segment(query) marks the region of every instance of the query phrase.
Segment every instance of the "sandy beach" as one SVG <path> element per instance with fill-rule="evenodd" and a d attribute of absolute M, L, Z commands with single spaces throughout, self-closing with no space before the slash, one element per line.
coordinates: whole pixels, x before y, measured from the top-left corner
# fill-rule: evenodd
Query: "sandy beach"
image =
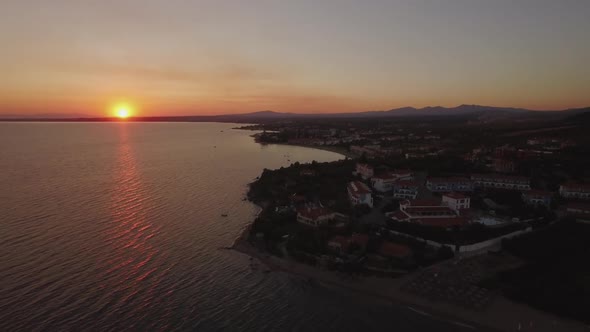
<path fill-rule="evenodd" d="M 590 327 L 586 326 L 582 323 L 561 318 L 509 300 L 499 295 L 495 296 L 490 305 L 483 310 L 477 311 L 464 308 L 440 301 L 432 301 L 400 290 L 401 286 L 414 277 L 414 273 L 398 278 L 386 278 L 369 276 L 352 279 L 340 273 L 319 268 L 274 256 L 260 251 L 249 243 L 247 239 L 250 230 L 248 225 L 233 244 L 232 249 L 256 259 L 273 271 L 282 271 L 330 287 L 338 288 L 343 291 L 354 292 L 387 300 L 397 305 L 404 306 L 413 311 L 431 318 L 452 322 L 457 325 L 479 331 L 538 331 L 542 332 L 559 331 L 590 331 Z"/>

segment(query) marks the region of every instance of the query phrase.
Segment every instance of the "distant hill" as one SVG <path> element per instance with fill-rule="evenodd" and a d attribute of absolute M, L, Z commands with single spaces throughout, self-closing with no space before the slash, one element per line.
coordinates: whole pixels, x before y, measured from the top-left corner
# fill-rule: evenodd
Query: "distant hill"
<path fill-rule="evenodd" d="M 475 105 L 460 105 L 460 106 L 448 108 L 439 106 L 419 108 L 410 107 L 394 108 L 396 109 L 346 113 L 323 113 L 319 114 L 291 113 L 283 113 L 270 111 L 266 111 L 242 114 L 228 115 L 247 119 L 250 118 L 264 119 L 295 118 L 381 118 L 400 117 L 421 116 L 464 116 L 468 115 L 479 116 L 490 114 L 494 117 L 502 117 L 529 114 L 539 114 L 553 111 L 537 111 L 519 108 L 499 107 Z"/>

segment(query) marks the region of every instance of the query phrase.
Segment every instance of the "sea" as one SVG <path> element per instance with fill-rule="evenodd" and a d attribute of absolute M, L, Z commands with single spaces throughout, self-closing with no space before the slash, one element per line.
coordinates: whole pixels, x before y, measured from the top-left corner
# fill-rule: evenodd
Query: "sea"
<path fill-rule="evenodd" d="M 61 123 L 0 123 L 0 331 L 434 331 L 458 331 L 464 328 L 393 303 L 310 282 L 283 272 L 270 271 L 241 253 L 227 249 L 256 216 L 259 208 L 244 199 L 249 185 L 265 168 L 274 169 L 296 162 L 325 162 L 343 159 L 341 155 L 328 151 L 285 145 L 261 145 L 254 142 L 251 131 L 232 129 L 240 125 L 223 123 Z"/>

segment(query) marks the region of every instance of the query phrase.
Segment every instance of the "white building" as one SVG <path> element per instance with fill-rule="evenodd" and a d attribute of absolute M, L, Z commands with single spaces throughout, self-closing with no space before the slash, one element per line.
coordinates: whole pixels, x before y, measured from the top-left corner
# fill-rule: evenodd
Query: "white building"
<path fill-rule="evenodd" d="M 297 210 L 297 222 L 304 224 L 314 227 L 318 227 L 322 225 L 335 218 L 335 213 L 328 209 L 321 207 L 313 207 L 307 206 Z"/>
<path fill-rule="evenodd" d="M 372 208 L 373 206 L 373 201 L 371 191 L 368 186 L 363 183 L 359 181 L 354 181 L 349 183 L 347 187 L 348 195 L 350 200 L 353 205 L 358 205 L 365 204 Z"/>
<path fill-rule="evenodd" d="M 525 177 L 517 176 L 511 176 L 495 174 L 475 174 L 471 176 L 471 178 L 477 187 L 490 188 L 496 189 L 517 190 L 530 190 L 530 179 Z"/>
<path fill-rule="evenodd" d="M 538 190 L 529 190 L 531 191 L 526 191 L 522 193 L 522 197 L 524 202 L 528 205 L 537 206 L 544 206 L 549 208 L 551 205 L 553 194 L 550 192 Z"/>
<path fill-rule="evenodd" d="M 443 227 L 462 226 L 467 224 L 470 222 L 464 217 L 459 215 L 456 211 L 445 205 L 441 201 L 435 200 L 407 200 L 400 202 L 400 210 L 387 214 L 388 217 L 397 222 L 408 222 L 437 227 Z"/>
<path fill-rule="evenodd" d="M 358 174 L 362 179 L 366 180 L 374 176 L 374 171 L 373 167 L 367 164 L 363 163 L 357 163 L 356 166 L 356 174 Z"/>
<path fill-rule="evenodd" d="M 430 191 L 435 192 L 468 192 L 473 191 L 474 185 L 473 181 L 467 178 L 461 177 L 448 177 L 444 178 L 428 178 L 426 182 L 426 186 Z"/>
<path fill-rule="evenodd" d="M 464 195 L 459 193 L 451 192 L 453 193 L 449 193 L 443 194 L 442 199 L 442 204 L 447 206 L 453 210 L 459 213 L 463 210 L 470 209 L 470 197 Z"/>
<path fill-rule="evenodd" d="M 371 178 L 371 182 L 374 189 L 380 192 L 389 192 L 393 190 L 394 186 L 397 181 L 405 181 L 413 179 L 413 175 L 412 171 L 406 170 L 394 170 L 378 175 L 376 175 Z"/>
<path fill-rule="evenodd" d="M 576 199 L 590 199 L 590 184 L 568 183 L 570 184 L 561 185 L 559 189 L 559 195 L 565 198 Z"/>
<path fill-rule="evenodd" d="M 406 180 L 402 180 L 394 183 L 393 188 L 393 197 L 400 199 L 415 199 L 418 195 L 420 186 L 417 182 L 413 181 Z"/>

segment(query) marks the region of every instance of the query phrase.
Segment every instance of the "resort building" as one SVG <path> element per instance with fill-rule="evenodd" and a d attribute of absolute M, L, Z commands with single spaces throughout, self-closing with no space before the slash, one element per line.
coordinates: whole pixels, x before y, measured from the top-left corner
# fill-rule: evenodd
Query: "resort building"
<path fill-rule="evenodd" d="M 374 171 L 373 167 L 367 164 L 363 163 L 357 163 L 356 166 L 356 174 L 360 176 L 364 180 L 370 179 L 374 175 Z"/>
<path fill-rule="evenodd" d="M 560 196 L 571 199 L 590 199 L 590 184 L 568 183 L 560 186 L 559 191 Z"/>
<path fill-rule="evenodd" d="M 358 205 L 365 204 L 372 208 L 373 206 L 373 201 L 371 191 L 368 186 L 363 183 L 359 181 L 354 181 L 349 183 L 347 187 L 348 195 L 350 200 L 353 205 Z"/>
<path fill-rule="evenodd" d="M 537 206 L 544 206 L 548 208 L 550 207 L 552 201 L 553 193 L 547 191 L 535 190 L 529 190 L 531 191 L 526 191 L 522 193 L 522 197 L 524 202 L 528 205 Z"/>
<path fill-rule="evenodd" d="M 397 259 L 404 259 L 410 256 L 412 253 L 411 249 L 407 246 L 387 241 L 384 241 L 380 246 L 377 251 L 378 254 L 383 257 Z"/>
<path fill-rule="evenodd" d="M 584 203 L 572 202 L 567 205 L 565 211 L 567 216 L 568 216 L 572 217 L 581 222 L 590 222 L 590 204 L 586 203 Z"/>
<path fill-rule="evenodd" d="M 462 210 L 466 210 L 470 208 L 470 197 L 464 195 L 460 193 L 451 192 L 453 193 L 449 193 L 443 194 L 442 199 L 442 205 L 447 206 L 459 214 Z"/>
<path fill-rule="evenodd" d="M 318 227 L 325 224 L 329 221 L 335 219 L 335 213 L 332 211 L 323 207 L 313 206 L 308 206 L 297 209 L 297 221 L 303 224 L 314 227 Z"/>
<path fill-rule="evenodd" d="M 416 181 L 401 180 L 403 181 L 398 181 L 393 184 L 393 197 L 400 199 L 415 199 L 418 195 L 420 186 Z"/>
<path fill-rule="evenodd" d="M 393 221 L 402 222 L 411 222 L 431 226 L 442 227 L 461 226 L 467 224 L 468 222 L 467 218 L 460 216 L 456 211 L 445 205 L 441 201 L 435 200 L 405 200 L 400 203 L 400 210 L 387 214 Z"/>
<path fill-rule="evenodd" d="M 471 176 L 471 177 L 476 187 L 485 188 L 501 189 L 512 190 L 530 190 L 530 179 L 526 177 L 518 176 L 512 176 L 496 174 L 475 174 Z"/>
<path fill-rule="evenodd" d="M 338 235 L 333 237 L 329 240 L 327 244 L 330 249 L 335 252 L 339 254 L 344 254 L 348 252 L 351 246 L 356 246 L 359 250 L 364 251 L 367 245 L 369 237 L 365 234 L 359 234 L 355 233 L 350 236 L 344 236 Z"/>
<path fill-rule="evenodd" d="M 408 170 L 394 170 L 396 171 L 391 171 L 378 175 L 376 175 L 371 178 L 371 182 L 374 189 L 380 192 L 389 192 L 393 190 L 394 185 L 396 181 L 410 180 L 413 179 L 413 173 Z"/>
<path fill-rule="evenodd" d="M 426 182 L 426 186 L 430 191 L 435 192 L 469 192 L 473 191 L 474 185 L 473 181 L 467 178 L 461 177 L 450 177 L 446 178 L 428 178 Z"/>
<path fill-rule="evenodd" d="M 514 173 L 516 170 L 516 162 L 514 159 L 504 158 L 494 158 L 493 163 L 493 168 L 495 172 L 504 173 Z"/>

